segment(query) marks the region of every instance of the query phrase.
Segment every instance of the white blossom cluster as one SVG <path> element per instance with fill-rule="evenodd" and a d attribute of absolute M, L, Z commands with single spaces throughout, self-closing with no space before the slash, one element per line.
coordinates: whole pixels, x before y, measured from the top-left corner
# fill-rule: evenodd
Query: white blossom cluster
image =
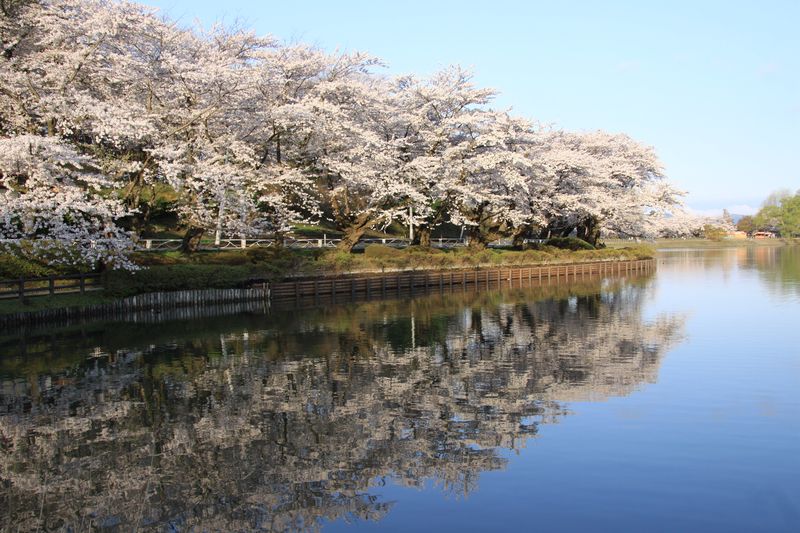
<path fill-rule="evenodd" d="M 518 238 L 576 233 L 593 242 L 602 231 L 631 236 L 653 236 L 660 230 L 664 213 L 679 211 L 678 192 L 667 183 L 654 151 L 621 134 L 561 132 L 489 107 L 496 92 L 474 86 L 469 73 L 452 66 L 424 80 L 409 75 L 394 78 L 377 73 L 381 61 L 361 53 L 328 53 L 303 45 L 284 45 L 237 27 L 185 29 L 138 4 L 104 0 L 9 0 L 0 8 L 0 237 L 60 251 L 58 257 L 126 266 L 133 233 L 122 230 L 146 227 L 152 200 L 164 187 L 175 193 L 174 211 L 189 235 L 212 231 L 234 236 L 287 232 L 293 224 L 326 219 L 346 234 L 342 246 L 349 249 L 366 230 L 399 220 L 414 225 L 423 245 L 437 226 L 447 222 L 466 227 L 473 243 L 480 246 L 496 235 Z"/>

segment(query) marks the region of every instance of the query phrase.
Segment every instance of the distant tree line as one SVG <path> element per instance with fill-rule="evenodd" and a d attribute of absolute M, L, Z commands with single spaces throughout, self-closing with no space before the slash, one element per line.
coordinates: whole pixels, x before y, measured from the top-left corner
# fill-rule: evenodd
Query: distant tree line
<path fill-rule="evenodd" d="M 790 238 L 800 237 L 800 189 L 794 194 L 787 190 L 780 190 L 770 194 L 763 204 L 761 208 L 755 215 L 742 217 L 736 225 L 737 229 L 749 233 L 753 233 L 757 231 L 766 231 L 773 232 L 783 237 Z"/>

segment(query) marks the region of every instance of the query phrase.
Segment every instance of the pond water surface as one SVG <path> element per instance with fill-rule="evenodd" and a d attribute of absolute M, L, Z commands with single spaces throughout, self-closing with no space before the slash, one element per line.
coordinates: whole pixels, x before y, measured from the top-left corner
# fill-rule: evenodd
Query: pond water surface
<path fill-rule="evenodd" d="M 181 321 L 157 317 L 139 322 L 93 323 L 0 336 L 0 524 L 3 531 L 277 531 L 293 529 L 427 531 L 588 531 L 799 531 L 800 517 L 800 248 L 753 247 L 715 250 L 662 250 L 654 275 L 584 279 L 570 284 L 476 292 L 447 292 L 402 299 L 283 310 L 253 307 L 246 312 Z"/>

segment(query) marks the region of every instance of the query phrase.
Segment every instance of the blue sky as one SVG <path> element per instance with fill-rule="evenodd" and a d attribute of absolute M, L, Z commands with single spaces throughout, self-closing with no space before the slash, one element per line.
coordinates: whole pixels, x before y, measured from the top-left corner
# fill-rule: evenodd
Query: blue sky
<path fill-rule="evenodd" d="M 206 25 L 216 20 L 243 22 L 260 34 L 270 34 L 282 41 L 312 44 L 327 50 L 361 50 L 384 59 L 389 74 L 414 73 L 422 76 L 453 63 L 474 69 L 476 84 L 501 91 L 494 107 L 511 108 L 516 114 L 573 130 L 601 129 L 625 133 L 656 148 L 673 183 L 690 193 L 685 203 L 697 211 L 714 211 L 726 207 L 738 214 L 759 206 L 768 193 L 780 188 L 800 189 L 800 0 L 766 1 L 625 2 L 621 1 L 435 1 L 267 1 L 143 0 L 170 17 L 189 25 L 196 19 Z"/>

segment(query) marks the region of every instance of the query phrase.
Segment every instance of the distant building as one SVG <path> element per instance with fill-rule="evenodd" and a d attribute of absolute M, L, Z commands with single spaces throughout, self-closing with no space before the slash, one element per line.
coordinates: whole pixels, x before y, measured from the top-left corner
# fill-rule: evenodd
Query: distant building
<path fill-rule="evenodd" d="M 772 232 L 766 231 L 758 231 L 753 233 L 753 237 L 756 239 L 763 239 L 776 238 L 776 234 Z"/>

